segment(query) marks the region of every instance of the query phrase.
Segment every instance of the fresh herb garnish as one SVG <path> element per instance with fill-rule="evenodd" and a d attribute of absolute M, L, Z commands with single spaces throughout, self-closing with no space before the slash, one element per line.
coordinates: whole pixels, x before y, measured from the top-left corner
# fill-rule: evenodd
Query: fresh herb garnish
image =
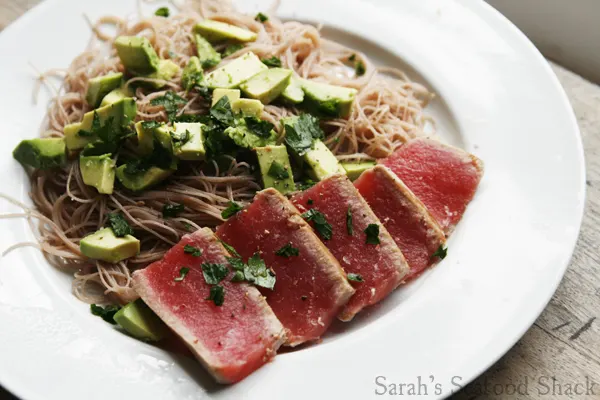
<path fill-rule="evenodd" d="M 225 210 L 222 211 L 221 215 L 223 219 L 227 219 L 236 214 L 243 209 L 243 207 L 237 203 L 232 201 L 229 201 L 228 206 Z"/>
<path fill-rule="evenodd" d="M 116 237 L 123 237 L 127 235 L 133 235 L 134 231 L 126 220 L 121 213 L 111 213 L 107 215 L 107 224 L 112 230 Z"/>
<path fill-rule="evenodd" d="M 202 61 L 202 64 L 201 64 L 204 69 L 209 69 L 219 64 L 222 61 L 218 58 L 209 58 L 211 59 L 206 59 Z"/>
<path fill-rule="evenodd" d="M 187 103 L 187 100 L 186 100 L 172 91 L 168 91 L 163 96 L 152 99 L 150 103 L 155 106 L 162 106 L 167 114 L 169 121 L 173 121 L 176 117 L 179 110 L 179 105 L 183 105 Z"/>
<path fill-rule="evenodd" d="M 282 65 L 281 60 L 278 58 L 274 56 L 273 56 L 269 58 L 265 58 L 261 59 L 262 63 L 269 67 L 281 67 Z"/>
<path fill-rule="evenodd" d="M 135 134 L 129 125 L 131 121 L 128 118 L 123 121 L 122 125 L 115 124 L 115 117 L 110 117 L 104 120 L 104 123 L 101 123 L 100 118 L 97 112 L 94 112 L 91 128 L 89 131 L 85 130 L 81 130 L 78 132 L 78 136 L 94 138 L 97 140 L 91 145 L 98 150 L 101 149 L 105 154 L 115 152 L 118 148 L 123 140 Z"/>
<path fill-rule="evenodd" d="M 161 123 L 160 123 L 156 121 L 142 121 L 141 125 L 144 131 L 145 130 L 149 130 L 157 128 L 161 126 Z"/>
<path fill-rule="evenodd" d="M 273 161 L 268 171 L 269 176 L 274 178 L 275 179 L 281 180 L 286 179 L 290 177 L 290 174 L 288 170 L 282 164 L 277 161 Z"/>
<path fill-rule="evenodd" d="M 220 239 L 219 240 L 223 246 L 228 252 L 236 257 L 241 258 L 240 254 L 236 251 L 234 247 L 224 241 Z"/>
<path fill-rule="evenodd" d="M 268 21 L 269 17 L 261 12 L 260 12 L 256 15 L 255 20 L 262 23 Z"/>
<path fill-rule="evenodd" d="M 165 203 L 162 209 L 162 212 L 163 218 L 177 217 L 178 215 L 184 211 L 184 205 L 182 204 L 170 203 Z"/>
<path fill-rule="evenodd" d="M 204 79 L 204 75 L 202 71 L 197 71 L 187 74 L 182 77 L 182 85 L 185 90 L 188 91 L 192 90 L 195 87 L 202 87 L 207 88 L 203 85 Z"/>
<path fill-rule="evenodd" d="M 179 147 L 185 145 L 191 139 L 191 135 L 188 129 L 183 132 L 171 132 L 171 137 L 174 145 Z"/>
<path fill-rule="evenodd" d="M 307 202 L 308 205 L 312 205 L 314 203 L 313 199 L 308 199 Z"/>
<path fill-rule="evenodd" d="M 348 207 L 346 215 L 346 224 L 348 235 L 352 236 L 353 234 L 353 219 L 351 207 Z"/>
<path fill-rule="evenodd" d="M 348 60 L 352 62 L 354 62 L 356 58 L 356 54 L 352 54 L 352 55 L 348 57 Z"/>
<path fill-rule="evenodd" d="M 90 304 L 90 310 L 93 315 L 101 317 L 104 321 L 112 324 L 116 326 L 116 322 L 114 320 L 114 315 L 119 311 L 121 307 L 113 305 L 109 305 L 105 307 L 102 307 L 95 304 Z"/>
<path fill-rule="evenodd" d="M 276 255 L 288 258 L 292 256 L 298 256 L 299 254 L 299 249 L 292 246 L 291 243 L 288 243 L 274 253 L 276 254 Z"/>
<path fill-rule="evenodd" d="M 363 231 L 366 235 L 366 244 L 371 244 L 375 245 L 380 244 L 379 235 L 379 225 L 375 224 L 369 224 L 365 230 Z"/>
<path fill-rule="evenodd" d="M 255 253 L 248 261 L 244 268 L 244 275 L 246 280 L 258 286 L 270 289 L 272 290 L 275 284 L 276 279 L 274 274 L 271 270 L 267 268 L 265 262 L 260 257 L 259 253 Z"/>
<path fill-rule="evenodd" d="M 235 271 L 242 271 L 244 270 L 245 264 L 241 258 L 237 257 L 226 257 L 227 260 Z"/>
<path fill-rule="evenodd" d="M 202 269 L 204 278 L 207 284 L 211 285 L 215 285 L 222 281 L 226 277 L 229 272 L 228 268 L 224 264 L 212 263 L 204 263 L 201 265 Z"/>
<path fill-rule="evenodd" d="M 245 280 L 244 272 L 242 271 L 235 271 L 233 276 L 232 277 L 231 281 L 234 282 L 241 282 Z"/>
<path fill-rule="evenodd" d="M 446 246 L 445 248 L 443 244 L 439 246 L 437 250 L 433 253 L 432 258 L 437 257 L 441 259 L 442 260 L 447 256 L 447 252 L 448 248 Z"/>
<path fill-rule="evenodd" d="M 179 282 L 183 281 L 185 277 L 186 277 L 190 270 L 188 267 L 181 267 L 179 272 L 179 276 L 175 278 L 174 279 L 175 282 Z"/>
<path fill-rule="evenodd" d="M 349 273 L 347 274 L 347 278 L 349 281 L 358 282 L 364 282 L 364 281 L 363 277 L 359 274 L 355 273 Z"/>
<path fill-rule="evenodd" d="M 200 257 L 202 254 L 202 249 L 186 244 L 184 247 L 184 253 L 189 254 L 194 257 Z"/>
<path fill-rule="evenodd" d="M 156 10 L 155 13 L 156 16 L 165 17 L 165 18 L 169 17 L 170 13 L 170 11 L 168 7 L 161 7 Z"/>
<path fill-rule="evenodd" d="M 330 240 L 332 236 L 332 227 L 327 221 L 324 215 L 319 211 L 314 208 L 302 214 L 302 217 L 307 221 L 312 221 L 315 229 L 320 235 L 324 240 Z"/>
<path fill-rule="evenodd" d="M 355 65 L 355 72 L 357 76 L 361 76 L 365 74 L 366 70 L 366 68 L 363 62 L 362 61 L 358 61 Z"/>
<path fill-rule="evenodd" d="M 307 190 L 308 189 L 312 187 L 316 184 L 316 182 L 310 179 L 306 179 L 305 181 L 299 182 L 296 185 L 297 189 L 301 191 Z"/>
<path fill-rule="evenodd" d="M 234 125 L 234 116 L 229 100 L 228 96 L 224 96 L 219 99 L 215 105 L 211 107 L 210 112 L 211 117 L 222 124 L 229 126 Z"/>
<path fill-rule="evenodd" d="M 250 131 L 258 136 L 263 138 L 267 138 L 271 136 L 271 132 L 275 126 L 271 123 L 260 119 L 255 117 L 245 117 L 244 120 L 247 126 Z"/>
<path fill-rule="evenodd" d="M 213 301 L 216 306 L 222 306 L 224 302 L 224 289 L 223 287 L 219 285 L 215 285 L 210 288 L 210 290 L 209 297 L 205 300 L 209 300 Z"/>
<path fill-rule="evenodd" d="M 324 134 L 319 124 L 319 119 L 309 114 L 301 114 L 295 121 L 293 125 L 285 124 L 285 130 L 286 134 L 285 139 L 286 144 L 300 156 L 304 155 L 311 147 L 314 139 L 322 139 Z"/>
<path fill-rule="evenodd" d="M 244 48 L 244 46 L 245 45 L 237 43 L 239 44 L 232 44 L 227 46 L 224 50 L 222 54 L 222 57 L 225 58 Z"/>

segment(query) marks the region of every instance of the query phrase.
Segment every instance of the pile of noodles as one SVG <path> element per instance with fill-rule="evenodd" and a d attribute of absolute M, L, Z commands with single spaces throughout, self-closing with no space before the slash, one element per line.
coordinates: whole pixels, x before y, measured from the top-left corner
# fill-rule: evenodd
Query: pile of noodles
<path fill-rule="evenodd" d="M 196 51 L 191 28 L 200 19 L 209 18 L 226 22 L 250 29 L 258 34 L 258 39 L 223 60 L 223 64 L 250 50 L 262 58 L 274 56 L 281 59 L 283 67 L 291 69 L 301 77 L 358 89 L 351 117 L 322 121 L 327 136 L 326 143 L 339 159 L 371 159 L 387 155 L 408 139 L 422 135 L 427 118 L 423 114 L 423 109 L 432 96 L 422 85 L 411 81 L 400 69 L 375 67 L 365 55 L 322 37 L 317 27 L 296 22 L 282 22 L 275 17 L 273 9 L 268 11 L 269 20 L 263 24 L 254 20 L 254 16 L 240 14 L 225 0 L 189 0 L 180 6 L 177 14 L 167 18 L 139 14 L 134 22 L 118 17 L 107 15 L 91 25 L 94 35 L 87 49 L 73 61 L 68 69 L 48 71 L 39 77 L 39 84 L 51 82 L 54 76 L 62 79 L 62 86 L 56 89 L 48 111 L 48 126 L 44 136 L 60 137 L 66 124 L 80 121 L 89 108 L 84 99 L 89 79 L 113 71 L 124 71 L 123 67 L 111 43 L 117 35 L 141 35 L 148 38 L 161 58 L 169 58 L 183 68 Z M 137 298 L 131 287 L 131 272 L 158 259 L 185 234 L 201 227 L 218 225 L 221 221 L 220 214 L 230 200 L 244 204 L 251 200 L 260 186 L 247 163 L 232 159 L 227 169 L 214 165 L 215 173 L 207 174 L 194 165 L 176 173 L 164 187 L 135 194 L 117 189 L 112 195 L 102 195 L 83 183 L 78 162 L 73 160 L 61 171 L 36 171 L 31 174 L 31 197 L 36 208 L 32 210 L 22 205 L 25 213 L 12 215 L 39 220 L 39 246 L 52 264 L 60 268 L 74 271 L 73 292 L 79 299 L 90 303 L 127 302 Z M 86 259 L 79 250 L 79 239 L 103 227 L 108 213 L 120 211 L 132 226 L 141 242 L 141 254 L 115 265 Z M 208 112 L 205 100 L 194 92 L 185 93 L 177 76 L 156 93 L 137 88 L 138 120 L 167 121 L 163 107 L 151 105 L 151 100 L 171 90 L 188 100 L 180 113 L 199 114 Z M 262 118 L 271 121 L 280 131 L 278 122 L 281 117 L 300 112 L 294 108 L 267 105 Z M 186 210 L 175 218 L 164 219 L 161 210 L 165 203 L 182 203 Z M 364 75 L 356 76 L 347 59 L 353 55 L 367 67 Z M 147 78 L 132 78 L 128 84 Z"/>

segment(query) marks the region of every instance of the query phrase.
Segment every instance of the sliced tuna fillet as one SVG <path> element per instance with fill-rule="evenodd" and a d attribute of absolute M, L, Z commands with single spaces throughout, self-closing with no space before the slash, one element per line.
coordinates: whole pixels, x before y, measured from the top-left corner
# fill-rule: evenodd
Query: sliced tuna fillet
<path fill-rule="evenodd" d="M 406 281 L 417 277 L 428 267 L 439 260 L 432 255 L 445 243 L 445 235 L 437 223 L 417 197 L 386 167 L 379 165 L 363 173 L 355 183 L 356 187 L 389 232 L 402 252 L 410 268 Z"/>
<path fill-rule="evenodd" d="M 234 283 L 230 281 L 231 274 L 219 283 L 224 288 L 225 298 L 222 306 L 216 306 L 213 301 L 208 300 L 210 287 L 205 281 L 201 265 L 205 263 L 216 263 L 227 264 L 226 258 L 229 254 L 210 229 L 206 228 L 183 237 L 181 241 L 166 253 L 164 258 L 133 274 L 133 284 L 136 291 L 155 313 L 181 338 L 208 371 L 221 383 L 232 383 L 242 379 L 270 360 L 285 339 L 284 329 L 258 290 L 247 283 Z M 203 253 L 198 257 L 184 252 L 184 245 L 189 245 L 199 248 Z M 176 281 L 183 265 L 190 270 L 181 281 Z"/>
<path fill-rule="evenodd" d="M 446 234 L 450 234 L 460 220 L 467 206 L 474 196 L 483 174 L 483 163 L 476 157 L 460 149 L 443 144 L 436 140 L 428 139 L 415 139 L 406 143 L 387 158 L 378 162 L 391 169 L 423 203 L 438 222 Z"/>
<path fill-rule="evenodd" d="M 348 178 L 341 175 L 335 175 L 321 182 L 309 189 L 293 197 L 292 201 L 302 213 L 313 208 L 324 214 L 328 222 L 332 227 L 332 238 L 323 242 L 340 263 L 345 272 L 360 274 L 364 282 L 350 282 L 356 291 L 339 316 L 340 320 L 349 321 L 365 307 L 379 302 L 398 286 L 408 271 L 408 266 L 400 250 L 388 232 Z M 371 224 L 379 225 L 379 245 L 367 244 L 365 230 Z M 350 209 L 352 234 L 348 230 L 348 215 Z"/>
<path fill-rule="evenodd" d="M 318 339 L 324 332 L 354 292 L 339 264 L 290 202 L 275 189 L 266 189 L 257 194 L 252 204 L 232 217 L 217 229 L 217 236 L 235 248 L 245 260 L 258 251 L 265 262 L 276 274 L 276 282 L 273 290 L 261 289 L 271 307 L 287 331 L 288 345 L 293 346 L 309 341 Z M 275 253 L 287 245 L 299 250 L 297 255 L 283 256 Z"/>

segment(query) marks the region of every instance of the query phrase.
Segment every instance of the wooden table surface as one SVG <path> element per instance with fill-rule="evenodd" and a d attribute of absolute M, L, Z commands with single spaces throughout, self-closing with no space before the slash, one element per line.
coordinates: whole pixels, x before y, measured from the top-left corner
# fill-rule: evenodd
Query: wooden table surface
<path fill-rule="evenodd" d="M 600 117 L 600 87 L 587 81 L 555 64 L 550 63 L 565 89 L 575 111 L 582 134 L 586 158 L 587 174 L 587 203 L 581 233 L 571 264 L 559 288 L 546 309 L 535 323 L 512 349 L 485 373 L 454 397 L 461 400 L 465 399 L 600 399 L 600 229 Z M 0 30 L 40 1 L 36 0 L 0 0 Z M 7 393 L 3 393 L 0 387 L 0 398 L 11 398 Z"/>

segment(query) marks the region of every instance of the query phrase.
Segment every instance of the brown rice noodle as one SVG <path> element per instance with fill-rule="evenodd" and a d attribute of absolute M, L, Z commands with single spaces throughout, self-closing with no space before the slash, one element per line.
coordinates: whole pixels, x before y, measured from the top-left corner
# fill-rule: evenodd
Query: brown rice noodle
<path fill-rule="evenodd" d="M 179 7 L 179 13 L 168 18 L 140 15 L 138 20 L 133 22 L 114 16 L 103 17 L 91 25 L 94 35 L 86 51 L 79 55 L 66 70 L 53 70 L 39 75 L 39 82 L 51 88 L 54 97 L 49 106 L 46 131 L 43 136 L 61 136 L 65 125 L 79 121 L 90 108 L 84 99 L 89 78 L 124 69 L 111 43 L 117 35 L 143 35 L 149 39 L 161 58 L 169 58 L 183 68 L 195 51 L 192 33 L 192 26 L 201 18 L 211 18 L 248 28 L 258 34 L 258 39 L 225 59 L 223 64 L 249 50 L 261 57 L 275 56 L 281 59 L 283 67 L 292 69 L 298 76 L 358 89 L 352 113 L 348 119 L 334 119 L 323 121 L 323 127 L 327 134 L 326 143 L 340 160 L 371 159 L 388 155 L 406 140 L 422 135 L 427 119 L 422 110 L 433 96 L 425 87 L 410 80 L 400 69 L 375 67 L 364 54 L 323 38 L 316 27 L 292 21 L 284 22 L 277 19 L 271 9 L 268 21 L 263 24 L 255 21 L 253 16 L 239 14 L 227 0 L 189 0 Z M 61 171 L 35 171 L 31 173 L 31 196 L 36 209 L 32 210 L 18 203 L 24 211 L 6 217 L 24 217 L 39 222 L 39 246 L 52 264 L 62 269 L 74 270 L 73 292 L 77 298 L 90 303 L 125 303 L 137 297 L 131 287 L 131 272 L 161 258 L 165 252 L 186 233 L 205 226 L 215 226 L 221 222 L 220 214 L 230 200 L 244 204 L 250 201 L 260 186 L 247 163 L 236 161 L 232 156 L 226 169 L 214 163 L 215 173 L 209 175 L 193 165 L 177 172 L 165 187 L 134 194 L 116 189 L 113 195 L 101 195 L 83 183 L 78 162 L 73 161 Z M 87 259 L 79 252 L 79 240 L 104 225 L 107 213 L 120 211 L 131 224 L 141 242 L 142 251 L 137 257 L 113 265 Z M 149 93 L 140 88 L 136 89 L 138 119 L 167 121 L 163 107 L 151 105 L 150 101 L 171 89 L 189 101 L 179 113 L 197 114 L 206 113 L 207 106 L 202 98 L 193 92 L 187 93 L 181 88 L 180 77 L 176 77 L 160 91 Z M 274 123 L 280 131 L 278 122 L 282 117 L 298 113 L 297 109 L 267 105 L 262 118 Z M 161 211 L 165 203 L 182 203 L 186 210 L 176 218 L 163 219 Z M 356 76 L 347 59 L 353 54 L 366 65 L 364 76 Z M 63 78 L 62 87 L 52 89 L 48 79 Z M 134 83 L 148 78 L 132 78 L 126 84 Z M 10 249 L 34 244 L 22 243 Z"/>

